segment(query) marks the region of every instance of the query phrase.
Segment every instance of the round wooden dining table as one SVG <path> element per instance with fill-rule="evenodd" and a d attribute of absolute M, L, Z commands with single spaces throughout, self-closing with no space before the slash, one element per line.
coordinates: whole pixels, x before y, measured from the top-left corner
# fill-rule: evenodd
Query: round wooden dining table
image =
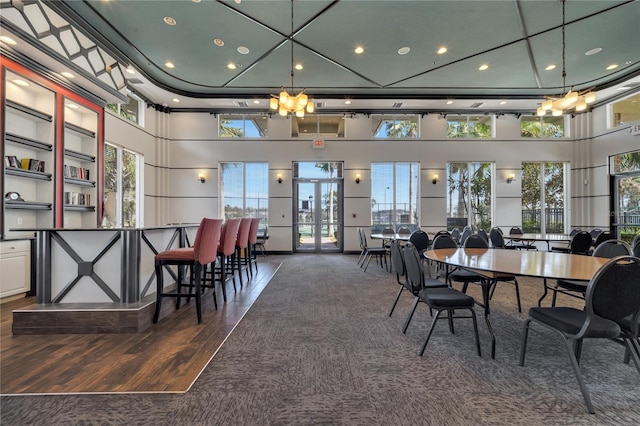
<path fill-rule="evenodd" d="M 444 249 L 428 250 L 423 254 L 427 259 L 447 265 L 469 269 L 486 277 L 481 284 L 483 300 L 481 305 L 485 311 L 485 319 L 492 338 L 492 358 L 495 358 L 495 336 L 489 319 L 490 311 L 490 290 L 497 283 L 496 279 L 500 274 L 504 274 L 552 279 L 560 279 L 589 281 L 595 274 L 598 269 L 611 259 L 557 252 L 470 248 L 458 248 L 456 249 Z M 538 300 L 538 306 L 547 294 L 547 288 L 545 284 L 543 296 Z"/>

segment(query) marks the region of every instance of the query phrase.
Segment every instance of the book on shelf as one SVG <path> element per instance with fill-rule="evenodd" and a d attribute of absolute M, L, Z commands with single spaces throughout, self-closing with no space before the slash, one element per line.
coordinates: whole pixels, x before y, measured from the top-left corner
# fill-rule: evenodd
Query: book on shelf
<path fill-rule="evenodd" d="M 19 163 L 19 167 L 23 169 L 28 170 L 43 172 L 45 171 L 45 161 L 29 158 L 22 158 Z"/>
<path fill-rule="evenodd" d="M 70 178 L 78 179 L 83 180 L 89 180 L 90 173 L 89 169 L 73 166 L 68 165 L 64 164 L 64 176 Z"/>
<path fill-rule="evenodd" d="M 64 205 L 70 205 L 91 206 L 91 194 L 80 193 L 76 192 L 66 191 L 64 193 Z"/>

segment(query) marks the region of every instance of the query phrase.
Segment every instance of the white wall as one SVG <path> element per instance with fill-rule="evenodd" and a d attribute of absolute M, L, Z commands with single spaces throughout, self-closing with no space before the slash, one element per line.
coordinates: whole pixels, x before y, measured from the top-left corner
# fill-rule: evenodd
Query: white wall
<path fill-rule="evenodd" d="M 638 140 L 623 131 L 607 131 L 604 127 L 604 108 L 598 108 L 593 113 L 579 115 L 571 120 L 571 133 L 577 140 L 520 140 L 519 119 L 511 114 L 497 119 L 496 140 L 446 140 L 446 122 L 431 114 L 421 118 L 421 140 L 371 140 L 371 119 L 361 115 L 346 119 L 346 139 L 325 139 L 326 148 L 322 150 L 312 149 L 311 138 L 290 140 L 290 120 L 278 116 L 270 120 L 267 139 L 253 140 L 224 140 L 217 137 L 217 118 L 207 113 L 178 113 L 166 114 L 148 110 L 145 130 L 127 123 L 115 116 L 107 114 L 106 140 L 145 154 L 145 225 L 149 226 L 180 222 L 198 222 L 203 216 L 218 217 L 218 163 L 228 161 L 265 161 L 269 163 L 269 251 L 292 251 L 292 161 L 344 161 L 344 199 L 345 251 L 359 251 L 355 228 L 359 226 L 368 227 L 370 218 L 370 165 L 376 161 L 418 161 L 421 165 L 421 226 L 430 233 L 446 226 L 446 202 L 445 165 L 451 161 L 493 161 L 496 166 L 494 225 L 506 228 L 521 224 L 519 171 L 522 161 L 571 162 L 572 201 L 571 206 L 571 227 L 608 227 L 608 177 L 606 164 L 608 155 L 640 148 Z M 508 173 L 515 173 L 517 179 L 509 185 L 505 182 Z M 440 180 L 435 186 L 431 182 L 434 173 L 439 174 Z M 198 182 L 198 173 L 206 174 L 206 183 Z M 276 178 L 277 173 L 283 174 L 283 183 L 278 185 Z M 355 184 L 355 173 L 361 173 L 361 184 Z"/>

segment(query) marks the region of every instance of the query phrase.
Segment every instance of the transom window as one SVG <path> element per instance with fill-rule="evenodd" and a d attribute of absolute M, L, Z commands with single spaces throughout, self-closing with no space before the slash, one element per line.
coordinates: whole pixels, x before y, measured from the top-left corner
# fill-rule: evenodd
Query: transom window
<path fill-rule="evenodd" d="M 490 138 L 494 137 L 493 128 L 493 122 L 494 116 L 476 115 L 470 115 L 466 116 L 453 116 L 447 118 L 447 138 Z"/>
<path fill-rule="evenodd" d="M 640 120 L 640 92 L 612 103 L 607 106 L 608 114 L 608 127 L 613 128 L 626 125 Z"/>
<path fill-rule="evenodd" d="M 521 137 L 526 138 L 561 138 L 565 136 L 565 116 L 524 116 L 520 118 Z"/>
<path fill-rule="evenodd" d="M 127 104 L 108 104 L 106 108 L 114 112 L 118 115 L 130 121 L 140 125 L 140 126 L 144 126 L 144 103 L 138 98 L 131 94 L 127 95 L 129 100 Z"/>
<path fill-rule="evenodd" d="M 395 116 L 381 115 L 372 115 L 372 133 L 375 138 L 399 139 L 406 138 L 420 138 L 419 119 L 418 115 L 399 115 Z"/>
<path fill-rule="evenodd" d="M 267 126 L 268 120 L 266 116 L 260 115 L 238 114 L 222 114 L 219 118 L 219 136 L 223 138 L 264 138 L 267 134 Z"/>
<path fill-rule="evenodd" d="M 292 124 L 291 137 L 314 137 L 341 138 L 345 138 L 345 119 L 343 115 L 323 115 L 307 114 L 303 117 L 292 117 Z"/>

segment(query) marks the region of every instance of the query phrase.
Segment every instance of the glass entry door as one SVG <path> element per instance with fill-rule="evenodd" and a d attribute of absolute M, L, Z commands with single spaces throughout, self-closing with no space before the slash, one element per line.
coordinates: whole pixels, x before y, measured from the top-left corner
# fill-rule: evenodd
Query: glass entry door
<path fill-rule="evenodd" d="M 294 195 L 294 206 L 296 206 L 294 229 L 294 247 L 296 252 L 341 252 L 343 248 L 342 238 L 343 230 L 342 204 L 343 196 L 341 179 L 300 179 L 295 182 Z"/>

